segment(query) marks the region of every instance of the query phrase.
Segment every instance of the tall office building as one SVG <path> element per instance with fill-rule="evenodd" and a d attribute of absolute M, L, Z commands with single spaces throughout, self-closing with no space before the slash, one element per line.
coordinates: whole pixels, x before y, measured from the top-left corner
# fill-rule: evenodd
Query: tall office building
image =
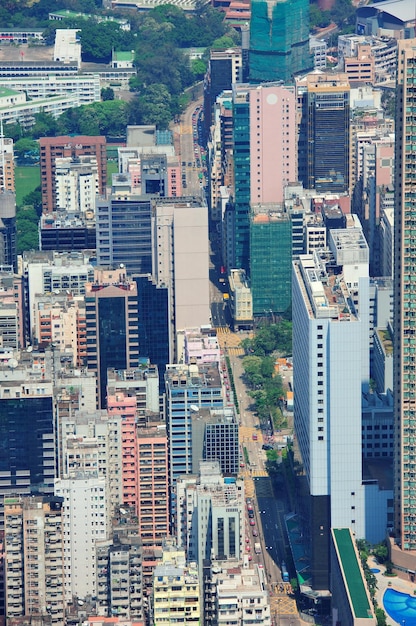
<path fill-rule="evenodd" d="M 190 365 L 183 364 L 175 365 L 168 365 L 165 378 L 166 400 L 166 416 L 168 427 L 170 450 L 170 484 L 172 488 L 179 476 L 191 473 L 193 469 L 192 426 L 192 413 L 196 413 L 201 408 L 221 409 L 224 404 L 223 392 L 220 374 L 217 362 L 212 364 Z"/>
<path fill-rule="evenodd" d="M 291 283 L 290 278 L 292 258 L 292 224 L 289 213 L 285 212 L 282 206 L 258 205 L 252 212 L 250 224 L 250 270 L 253 310 L 253 317 L 268 317 L 286 312 L 291 304 Z"/>
<path fill-rule="evenodd" d="M 56 169 L 56 158 L 68 158 L 75 159 L 82 156 L 93 156 L 96 160 L 98 172 L 98 188 L 101 195 L 105 196 L 107 180 L 107 166 L 106 143 L 105 137 L 95 136 L 96 137 L 80 136 L 61 136 L 57 137 L 44 137 L 40 139 L 40 152 L 41 174 L 42 196 L 42 207 L 44 212 L 51 212 L 56 208 L 57 204 Z"/>
<path fill-rule="evenodd" d="M 416 501 L 414 497 L 416 457 L 414 450 L 416 403 L 414 388 L 416 377 L 416 367 L 414 359 L 416 343 L 414 309 L 416 277 L 416 177 L 416 39 L 398 41 L 398 61 L 396 103 L 395 186 L 395 202 L 394 231 L 395 242 L 394 265 L 394 391 L 395 413 L 395 454 L 394 465 L 395 495 L 395 542 L 402 550 L 394 549 L 392 553 L 392 561 L 406 569 L 414 570 L 416 543 Z"/>
<path fill-rule="evenodd" d="M 136 284 L 127 280 L 126 271 L 124 267 L 115 270 L 96 270 L 95 283 L 87 283 L 85 296 L 86 310 L 87 354 L 87 367 L 97 373 L 98 383 L 98 403 L 101 408 L 105 407 L 106 399 L 107 369 L 112 368 L 121 370 L 138 366 L 139 356 L 137 307 L 137 293 Z"/>
<path fill-rule="evenodd" d="M 251 83 L 258 83 L 274 81 L 282 81 L 286 82 L 292 80 L 294 75 L 313 69 L 313 59 L 309 49 L 309 0 L 288 0 L 282 1 L 252 0 L 251 8 L 249 58 L 249 79 Z"/>
<path fill-rule="evenodd" d="M 233 232 L 235 256 L 232 267 L 245 269 L 248 275 L 250 271 L 250 207 L 270 203 L 282 203 L 284 199 L 284 188 L 289 182 L 297 179 L 296 134 L 296 103 L 294 89 L 280 85 L 272 84 L 255 87 L 248 85 L 235 85 L 233 92 L 234 146 L 234 207 Z"/>
<path fill-rule="evenodd" d="M 295 430 L 306 479 L 304 498 L 302 498 L 303 514 L 306 520 L 304 535 L 310 547 L 311 586 L 316 590 L 329 590 L 329 553 L 330 527 L 350 527 L 357 537 L 366 537 L 366 517 L 362 476 L 362 430 L 361 413 L 362 391 L 369 379 L 368 312 L 369 307 L 368 248 L 360 229 L 354 229 L 348 241 L 334 239 L 334 248 L 338 245 L 343 253 L 334 259 L 336 263 L 342 265 L 342 257 L 350 262 L 343 275 L 331 274 L 329 266 L 317 255 L 302 255 L 293 265 L 293 352 L 295 403 L 294 410 Z"/>
<path fill-rule="evenodd" d="M 64 623 L 65 608 L 64 589 L 62 498 L 51 496 L 29 496 L 25 497 L 7 497 L 4 502 L 5 516 L 5 598 L 7 619 L 25 617 L 32 623 L 32 616 L 49 617 L 48 624 L 60 626 Z"/>
<path fill-rule="evenodd" d="M 178 331 L 188 328 L 193 328 L 208 324 L 210 319 L 208 226 L 208 210 L 204 200 L 196 197 L 172 199 L 164 198 L 153 201 L 152 223 L 153 275 L 158 285 L 170 288 L 170 296 L 171 342 Z"/>
<path fill-rule="evenodd" d="M 350 167 L 350 85 L 346 74 L 318 74 L 312 73 L 304 78 L 297 81 L 298 100 L 301 107 L 301 115 L 300 126 L 298 135 L 299 139 L 298 155 L 299 163 L 299 178 L 307 189 L 315 189 L 319 192 L 342 193 L 349 190 Z"/>
<path fill-rule="evenodd" d="M 199 477 L 185 476 L 177 482 L 177 491 L 178 509 L 176 534 L 178 544 L 185 548 L 188 560 L 197 562 L 201 577 L 204 561 L 208 559 L 242 558 L 242 551 L 244 527 L 244 494 L 243 481 L 235 481 L 231 482 L 223 479 L 218 461 L 200 461 Z"/>
<path fill-rule="evenodd" d="M 211 50 L 209 62 L 204 84 L 204 118 L 205 130 L 208 136 L 213 119 L 213 112 L 215 103 L 218 96 L 225 90 L 230 90 L 233 84 L 242 80 L 242 52 L 241 48 L 222 50 Z"/>
<path fill-rule="evenodd" d="M 151 275 L 134 276 L 137 287 L 139 330 L 139 338 L 140 354 L 148 358 L 151 363 L 157 366 L 159 374 L 159 383 L 162 392 L 164 385 L 164 373 L 166 365 L 174 360 L 172 349 L 173 345 L 171 339 L 172 327 L 169 314 L 169 300 L 170 288 L 159 286 Z"/>
<path fill-rule="evenodd" d="M 151 203 L 150 196 L 142 195 L 134 195 L 129 192 L 122 195 L 112 195 L 109 199 L 99 198 L 96 204 L 96 239 L 97 261 L 99 265 L 112 267 L 122 263 L 126 266 L 129 274 L 150 274 L 152 269 L 151 236 Z"/>

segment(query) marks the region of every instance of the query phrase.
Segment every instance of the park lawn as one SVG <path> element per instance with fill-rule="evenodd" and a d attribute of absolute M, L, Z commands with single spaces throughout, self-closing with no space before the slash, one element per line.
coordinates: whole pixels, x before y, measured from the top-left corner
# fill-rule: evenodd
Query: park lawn
<path fill-rule="evenodd" d="M 40 184 L 40 166 L 34 165 L 36 166 L 19 166 L 15 167 L 16 204 L 20 206 L 24 197 L 37 188 Z M 107 185 L 111 187 L 112 179 L 112 174 L 117 173 L 118 171 L 118 161 L 109 160 L 107 163 Z"/>
<path fill-rule="evenodd" d="M 107 160 L 107 186 L 111 187 L 112 183 L 112 174 L 114 174 L 118 172 L 118 161 L 116 160 Z"/>
<path fill-rule="evenodd" d="M 15 178 L 16 200 L 16 204 L 20 206 L 24 197 L 36 189 L 40 184 L 40 165 L 34 165 L 32 166 L 19 166 L 15 167 Z"/>

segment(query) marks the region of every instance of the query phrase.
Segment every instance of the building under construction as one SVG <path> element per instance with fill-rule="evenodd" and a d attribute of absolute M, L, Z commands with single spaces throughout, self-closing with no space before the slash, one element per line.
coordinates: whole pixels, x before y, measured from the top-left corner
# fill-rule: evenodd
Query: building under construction
<path fill-rule="evenodd" d="M 286 0 L 282 1 L 270 0 L 252 0 L 251 12 L 249 61 L 249 74 L 251 83 L 257 83 L 273 81 L 291 81 L 293 76 L 313 69 L 313 63 L 309 48 L 309 0 Z"/>

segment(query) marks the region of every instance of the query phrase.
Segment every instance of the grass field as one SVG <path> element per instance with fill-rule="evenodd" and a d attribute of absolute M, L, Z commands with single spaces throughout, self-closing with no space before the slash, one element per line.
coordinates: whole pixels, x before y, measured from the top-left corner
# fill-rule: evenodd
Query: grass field
<path fill-rule="evenodd" d="M 112 174 L 117 173 L 118 171 L 118 164 L 117 160 L 113 161 L 113 160 L 109 161 L 108 159 L 107 164 L 107 186 L 111 186 L 112 182 Z"/>
<path fill-rule="evenodd" d="M 23 198 L 40 185 L 40 166 L 20 166 L 15 168 L 16 205 L 21 205 Z M 118 165 L 117 161 L 109 160 L 107 163 L 107 185 L 111 187 L 112 178 L 112 174 L 118 172 Z"/>
<path fill-rule="evenodd" d="M 15 168 L 15 177 L 16 199 L 17 205 L 21 205 L 23 198 L 35 189 L 40 185 L 40 166 L 19 166 Z"/>

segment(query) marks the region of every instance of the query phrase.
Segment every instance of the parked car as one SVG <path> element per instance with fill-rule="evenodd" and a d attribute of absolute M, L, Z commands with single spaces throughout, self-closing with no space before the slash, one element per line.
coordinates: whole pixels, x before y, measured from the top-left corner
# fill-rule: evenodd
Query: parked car
<path fill-rule="evenodd" d="M 250 519 L 249 522 L 250 526 L 255 526 L 255 522 L 254 519 Z"/>
<path fill-rule="evenodd" d="M 252 533 L 254 537 L 258 537 L 258 531 L 255 529 L 253 529 Z"/>

